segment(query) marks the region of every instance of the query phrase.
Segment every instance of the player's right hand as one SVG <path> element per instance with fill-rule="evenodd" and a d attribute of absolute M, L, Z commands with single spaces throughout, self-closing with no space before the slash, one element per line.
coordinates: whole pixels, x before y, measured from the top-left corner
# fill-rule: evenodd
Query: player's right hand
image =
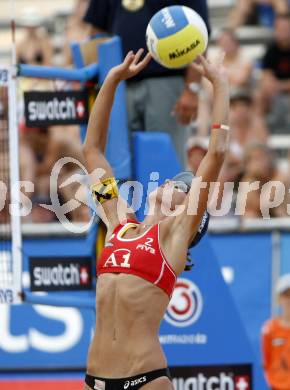
<path fill-rule="evenodd" d="M 147 53 L 145 57 L 141 60 L 140 60 L 143 53 L 145 49 L 139 49 L 135 55 L 133 51 L 129 52 L 122 63 L 115 67 L 110 70 L 109 75 L 115 77 L 119 81 L 126 80 L 135 76 L 145 68 L 152 58 L 150 53 Z"/>

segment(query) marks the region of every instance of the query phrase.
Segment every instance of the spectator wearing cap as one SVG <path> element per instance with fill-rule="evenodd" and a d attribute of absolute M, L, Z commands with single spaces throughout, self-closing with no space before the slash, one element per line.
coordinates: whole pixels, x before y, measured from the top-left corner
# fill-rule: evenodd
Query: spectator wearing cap
<path fill-rule="evenodd" d="M 262 350 L 264 371 L 268 384 L 272 390 L 290 390 L 290 274 L 288 273 L 279 278 L 276 288 L 276 292 L 281 310 L 281 315 L 275 318 L 268 320 L 264 325 L 262 329 Z"/>
<path fill-rule="evenodd" d="M 258 108 L 261 115 L 270 114 L 268 119 L 271 124 L 271 132 L 279 133 L 283 132 L 289 132 L 290 118 L 289 114 L 290 94 L 290 13 L 277 15 L 275 20 L 274 39 L 272 43 L 267 47 L 266 52 L 262 60 L 262 68 L 263 70 L 257 97 Z"/>
<path fill-rule="evenodd" d="M 33 8 L 26 8 L 22 13 L 21 17 L 19 20 L 19 26 L 25 29 L 23 38 L 17 44 L 16 53 L 17 51 L 17 60 L 19 63 L 35 65 L 51 65 L 53 61 L 53 48 L 49 38 L 43 26 L 43 22 L 42 18 L 37 9 Z"/>

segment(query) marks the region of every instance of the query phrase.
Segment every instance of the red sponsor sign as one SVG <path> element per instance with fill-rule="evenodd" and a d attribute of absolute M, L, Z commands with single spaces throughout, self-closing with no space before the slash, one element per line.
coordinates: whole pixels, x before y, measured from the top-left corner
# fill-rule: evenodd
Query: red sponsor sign
<path fill-rule="evenodd" d="M 41 381 L 37 380 L 25 380 L 17 379 L 19 380 L 0 381 L 0 386 L 1 390 L 41 390 L 83 390 L 84 382 L 79 380 L 45 380 Z"/>

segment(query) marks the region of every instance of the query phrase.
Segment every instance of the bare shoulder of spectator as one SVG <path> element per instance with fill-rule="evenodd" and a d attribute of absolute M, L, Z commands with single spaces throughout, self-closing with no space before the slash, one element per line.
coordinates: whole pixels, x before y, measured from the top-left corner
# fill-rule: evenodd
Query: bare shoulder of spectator
<path fill-rule="evenodd" d="M 255 3 L 255 0 L 237 0 L 235 5 L 233 9 L 229 14 L 227 22 L 227 26 L 231 28 L 236 28 L 244 24 L 245 21 L 247 17 L 250 13 Z"/>
<path fill-rule="evenodd" d="M 288 0 L 271 0 L 271 3 L 274 9 L 277 14 L 281 13 L 285 13 L 289 12 L 289 5 L 287 1 Z"/>

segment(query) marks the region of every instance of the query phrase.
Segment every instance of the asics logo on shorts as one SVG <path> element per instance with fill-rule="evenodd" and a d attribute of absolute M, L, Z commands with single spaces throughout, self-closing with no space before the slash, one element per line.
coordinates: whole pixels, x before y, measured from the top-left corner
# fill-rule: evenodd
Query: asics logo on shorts
<path fill-rule="evenodd" d="M 142 383 L 145 383 L 147 379 L 146 376 L 142 376 L 144 377 L 141 377 L 137 379 L 129 381 L 126 381 L 123 387 L 124 389 L 125 390 L 129 388 L 130 386 L 133 387 L 138 385 Z"/>

